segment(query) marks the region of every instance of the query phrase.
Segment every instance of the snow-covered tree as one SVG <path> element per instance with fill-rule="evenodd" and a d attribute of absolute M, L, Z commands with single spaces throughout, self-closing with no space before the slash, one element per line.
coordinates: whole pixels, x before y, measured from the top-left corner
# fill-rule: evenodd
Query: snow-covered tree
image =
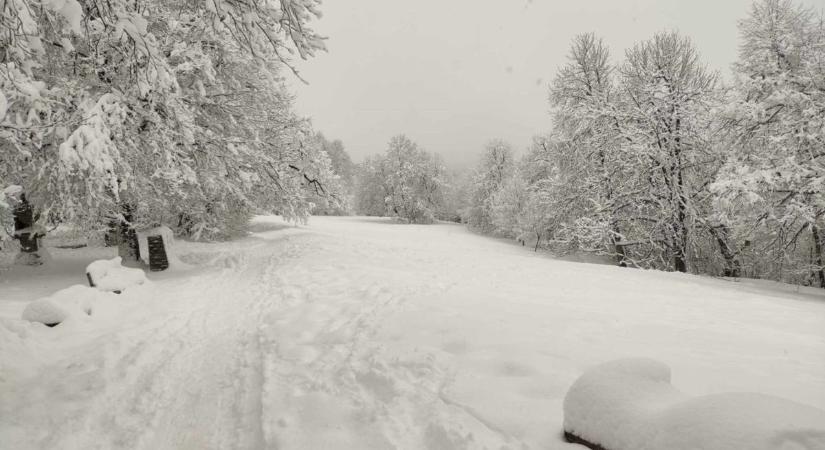
<path fill-rule="evenodd" d="M 625 96 L 620 102 L 620 131 L 625 140 L 622 151 L 630 158 L 629 174 L 633 188 L 639 187 L 632 204 L 623 210 L 626 220 L 632 222 L 635 239 L 648 245 L 650 259 L 663 267 L 684 272 L 688 270 L 691 246 L 695 244 L 694 235 L 697 222 L 696 198 L 709 181 L 710 168 L 718 161 L 714 146 L 708 140 L 708 116 L 715 105 L 716 75 L 703 65 L 691 40 L 674 32 L 662 32 L 626 51 L 626 60 L 620 69 L 622 90 Z"/>
<path fill-rule="evenodd" d="M 800 282 L 813 282 L 825 288 L 825 273 L 823 269 L 823 228 L 825 224 L 825 77 L 825 28 L 822 14 L 789 0 L 758 0 L 753 6 L 748 17 L 740 22 L 741 45 L 739 59 L 735 65 L 736 79 L 726 107 L 719 113 L 729 131 L 730 145 L 726 163 L 714 185 L 720 222 L 731 228 L 736 242 L 733 251 L 742 253 L 752 274 Z"/>
<path fill-rule="evenodd" d="M 444 190 L 446 183 L 446 171 L 439 157 L 426 152 L 403 134 L 392 138 L 385 154 L 367 159 L 361 167 L 358 184 L 357 199 L 358 213 L 370 215 L 388 215 L 395 216 L 412 223 L 428 223 L 434 221 L 444 202 Z"/>
<path fill-rule="evenodd" d="M 383 155 L 373 155 L 366 158 L 362 163 L 358 165 L 356 170 L 355 203 L 355 209 L 357 214 L 372 216 L 384 216 L 388 214 L 388 200 L 390 197 L 390 189 Z"/>
<path fill-rule="evenodd" d="M 284 66 L 291 69 L 290 54 L 305 58 L 324 48 L 322 39 L 308 26 L 311 19 L 319 15 L 319 0 L 296 0 L 256 3 L 227 0 L 79 1 L 42 2 L 30 0 L 11 0 L 1 3 L 0 42 L 0 185 L 22 185 L 32 206 L 44 216 L 84 224 L 87 229 L 97 228 L 109 218 L 127 233 L 136 226 L 158 222 L 176 222 L 180 230 L 201 237 L 222 234 L 255 208 L 276 209 L 296 219 L 304 218 L 310 208 L 305 188 L 318 189 L 329 162 L 310 142 L 311 128 L 291 111 L 291 101 L 279 73 Z"/>
<path fill-rule="evenodd" d="M 619 96 L 616 92 L 614 76 L 615 70 L 610 61 L 610 54 L 606 44 L 591 32 L 574 37 L 568 63 L 561 68 L 550 89 L 550 101 L 553 108 L 554 128 L 553 163 L 563 167 L 564 181 L 551 184 L 562 192 L 555 193 L 567 199 L 563 209 L 568 212 L 564 228 L 569 234 L 564 238 L 575 240 L 585 247 L 600 252 L 615 255 L 618 265 L 626 265 L 624 243 L 626 237 L 622 232 L 622 210 L 626 208 L 628 188 L 632 191 L 632 182 L 627 173 L 627 156 L 621 146 L 628 139 L 620 135 L 624 124 L 620 123 Z"/>
<path fill-rule="evenodd" d="M 493 140 L 487 144 L 473 176 L 472 189 L 469 196 L 470 203 L 464 212 L 463 220 L 471 228 L 481 232 L 495 232 L 495 226 L 493 222 L 492 201 L 493 197 L 508 179 L 512 177 L 515 166 L 515 162 L 512 149 L 507 143 L 501 140 Z"/>
<path fill-rule="evenodd" d="M 392 137 L 385 155 L 386 172 L 389 189 L 388 208 L 393 214 L 412 223 L 429 223 L 435 219 L 435 215 L 443 201 L 443 194 L 442 187 L 445 182 L 445 170 L 439 158 L 426 152 L 404 135 Z"/>
<path fill-rule="evenodd" d="M 312 214 L 330 214 L 339 215 L 351 213 L 353 201 L 355 177 L 355 165 L 346 151 L 343 144 L 340 140 L 329 141 L 319 132 L 317 138 L 319 140 L 322 150 L 329 156 L 331 168 L 337 177 L 335 185 L 339 194 L 334 199 L 327 196 L 319 196 Z"/>

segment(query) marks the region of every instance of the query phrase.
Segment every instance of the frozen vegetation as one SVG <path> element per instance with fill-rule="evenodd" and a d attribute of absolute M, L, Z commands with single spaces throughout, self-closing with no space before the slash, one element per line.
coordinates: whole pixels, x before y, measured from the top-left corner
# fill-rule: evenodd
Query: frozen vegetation
<path fill-rule="evenodd" d="M 741 281 L 559 261 L 517 245 L 472 234 L 460 225 L 404 225 L 383 218 L 314 218 L 308 226 L 293 228 L 279 218 L 265 217 L 254 221 L 252 237 L 223 244 L 177 243 L 178 253 L 192 267 L 148 274 L 152 282 L 92 300 L 92 314 L 51 328 L 20 319 L 30 302 L 83 281 L 88 262 L 113 256 L 114 248 L 53 249 L 53 265 L 40 268 L 17 267 L 3 274 L 0 288 L 0 442 L 13 449 L 48 448 L 77 449 L 100 448 L 174 449 L 183 448 L 433 448 L 580 448 L 563 441 L 565 397 L 575 381 L 593 366 L 622 357 L 649 357 L 665 364 L 631 365 L 616 378 L 607 369 L 593 378 L 601 390 L 569 391 L 589 398 L 567 407 L 575 430 L 618 431 L 591 409 L 617 398 L 617 422 L 637 413 L 663 431 L 684 424 L 736 437 L 741 431 L 710 420 L 711 415 L 689 413 L 704 408 L 748 415 L 769 406 L 759 395 L 729 398 L 715 394 L 746 392 L 776 396 L 812 409 L 804 421 L 811 436 L 822 436 L 824 425 L 811 422 L 825 405 L 825 292 L 764 281 Z M 765 433 L 796 417 L 773 409 Z M 799 439 L 795 448 L 820 449 L 822 441 Z M 654 414 L 659 405 L 685 405 Z M 690 405 L 682 400 L 704 398 L 707 402 Z"/>

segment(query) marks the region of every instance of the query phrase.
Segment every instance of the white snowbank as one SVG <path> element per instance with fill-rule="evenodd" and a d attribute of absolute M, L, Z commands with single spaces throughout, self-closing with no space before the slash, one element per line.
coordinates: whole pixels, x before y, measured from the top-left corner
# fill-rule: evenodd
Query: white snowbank
<path fill-rule="evenodd" d="M 94 283 L 96 288 L 105 291 L 122 291 L 129 287 L 146 283 L 147 279 L 144 270 L 124 267 L 121 265 L 122 257 L 116 257 L 110 260 L 99 260 L 93 262 L 87 266 L 86 271 L 91 277 Z"/>
<path fill-rule="evenodd" d="M 600 445 L 609 450 L 687 450 L 691 449 L 718 450 L 734 449 L 767 450 L 771 449 L 818 450 L 825 449 L 825 411 L 784 399 L 756 393 L 729 393 L 690 398 L 670 385 L 670 368 L 659 361 L 647 359 L 624 359 L 606 363 L 590 369 L 573 384 L 564 400 L 564 430 L 590 443 Z"/>
<path fill-rule="evenodd" d="M 56 292 L 50 296 L 38 299 L 28 304 L 21 315 L 23 320 L 51 325 L 60 323 L 70 318 L 91 316 L 94 303 L 100 300 L 105 300 L 108 294 L 93 288 L 81 285 L 75 285 Z"/>

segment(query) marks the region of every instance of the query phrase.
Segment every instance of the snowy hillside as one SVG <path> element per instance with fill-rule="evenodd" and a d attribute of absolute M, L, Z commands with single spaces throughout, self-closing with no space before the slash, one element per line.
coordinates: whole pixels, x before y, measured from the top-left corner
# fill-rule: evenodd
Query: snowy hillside
<path fill-rule="evenodd" d="M 460 225 L 401 225 L 386 219 L 313 217 L 308 227 L 288 227 L 278 218 L 257 218 L 253 236 L 226 244 L 179 244 L 180 259 L 192 266 L 149 276 L 151 282 L 93 303 L 91 315 L 50 328 L 20 320 L 27 303 L 68 286 L 85 283 L 84 268 L 91 260 L 115 256 L 105 249 L 54 250 L 54 265 L 48 269 L 17 268 L 0 274 L 0 447 L 12 449 L 192 449 L 215 448 L 347 449 L 583 448 L 562 442 L 562 402 L 572 383 L 589 367 L 619 357 L 650 357 L 670 365 L 673 385 L 689 396 L 739 391 L 765 393 L 825 410 L 825 291 L 748 280 L 737 282 L 680 274 L 559 261 L 514 244 L 472 234 Z"/>

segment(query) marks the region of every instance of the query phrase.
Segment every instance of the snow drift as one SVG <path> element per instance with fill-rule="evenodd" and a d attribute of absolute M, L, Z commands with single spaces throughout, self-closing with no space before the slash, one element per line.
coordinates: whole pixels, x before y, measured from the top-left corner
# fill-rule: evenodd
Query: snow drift
<path fill-rule="evenodd" d="M 116 257 L 110 260 L 97 260 L 88 265 L 85 272 L 90 276 L 94 286 L 100 290 L 105 291 L 120 292 L 131 286 L 142 285 L 148 281 L 143 270 L 121 266 L 122 257 Z"/>
<path fill-rule="evenodd" d="M 105 300 L 111 295 L 83 285 L 75 285 L 56 292 L 50 296 L 38 299 L 28 304 L 22 314 L 22 319 L 33 322 L 37 322 L 52 326 L 63 322 L 70 318 L 85 317 L 92 314 L 94 304 L 100 300 Z"/>
<path fill-rule="evenodd" d="M 609 450 L 686 450 L 690 449 L 719 450 L 738 448 L 756 450 L 780 449 L 795 450 L 825 450 L 825 411 L 784 399 L 756 393 L 726 393 L 691 398 L 674 388 L 670 383 L 671 377 L 670 368 L 661 362 L 648 359 L 623 359 L 596 366 L 581 376 L 571 387 L 564 400 L 564 432 L 568 441 L 582 443 L 592 448 L 603 448 Z"/>

